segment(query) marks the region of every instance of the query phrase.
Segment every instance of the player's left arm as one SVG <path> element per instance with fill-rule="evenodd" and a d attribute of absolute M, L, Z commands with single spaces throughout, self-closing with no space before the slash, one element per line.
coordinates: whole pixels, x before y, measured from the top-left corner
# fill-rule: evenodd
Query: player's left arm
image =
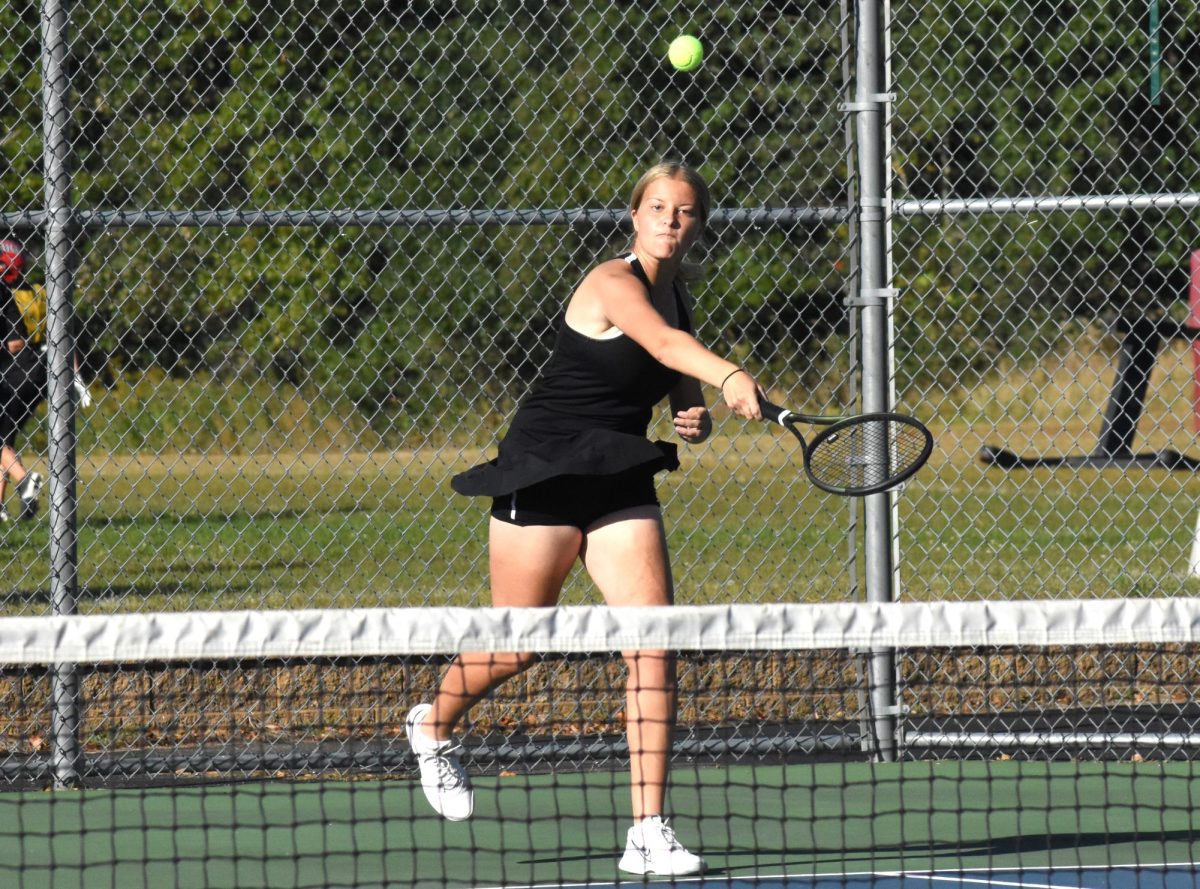
<path fill-rule="evenodd" d="M 700 384 L 695 378 L 683 376 L 669 395 L 674 427 L 677 434 L 688 443 L 695 444 L 703 442 L 711 433 L 712 423 L 703 395 Z"/>

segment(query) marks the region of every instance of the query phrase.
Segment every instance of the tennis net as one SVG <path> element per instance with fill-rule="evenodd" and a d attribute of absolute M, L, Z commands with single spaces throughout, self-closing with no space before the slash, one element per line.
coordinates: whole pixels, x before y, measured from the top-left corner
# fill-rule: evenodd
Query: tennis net
<path fill-rule="evenodd" d="M 1 619 L 0 887 L 307 887 L 609 885 L 642 878 L 620 870 L 638 787 L 627 734 L 626 682 L 674 651 L 678 703 L 665 808 L 679 841 L 704 858 L 712 885 L 898 887 L 942 883 L 1068 886 L 1194 886 L 1200 829 L 1200 599 L 1167 600 L 520 609 L 388 609 Z M 538 652 L 535 665 L 478 703 L 459 727 L 462 762 L 473 784 L 474 812 L 468 821 L 443 821 L 426 799 L 404 724 L 411 707 L 430 700 L 460 651 L 500 664 L 511 652 Z"/>

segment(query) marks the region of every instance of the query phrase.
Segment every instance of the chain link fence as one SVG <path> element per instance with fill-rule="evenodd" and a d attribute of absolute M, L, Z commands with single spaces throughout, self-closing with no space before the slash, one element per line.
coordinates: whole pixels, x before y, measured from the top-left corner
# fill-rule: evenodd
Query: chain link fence
<path fill-rule="evenodd" d="M 1168 596 L 1195 591 L 1191 562 L 1197 505 L 1192 329 L 1188 326 L 1189 256 L 1198 246 L 1194 107 L 1188 98 L 1196 82 L 1197 7 L 1191 3 L 953 4 L 915 2 L 893 6 L 895 240 L 897 383 L 905 405 L 938 418 L 941 466 L 906 493 L 903 532 L 906 595 L 939 598 Z"/>
<path fill-rule="evenodd" d="M 686 160 L 711 180 L 717 206 L 697 257 L 697 336 L 768 381 L 773 399 L 813 414 L 853 413 L 868 407 L 883 377 L 895 405 L 929 423 L 938 442 L 932 462 L 884 507 L 898 556 L 891 595 L 911 599 L 1169 596 L 1192 592 L 1198 496 L 1188 258 L 1199 247 L 1195 94 L 1200 13 L 1195 4 L 908 2 L 883 7 L 883 94 L 857 50 L 867 2 L 433 4 L 132 0 L 72 7 L 45 0 L 0 9 L 3 235 L 22 239 L 51 293 L 50 355 L 69 376 L 71 343 L 96 405 L 76 414 L 75 470 L 63 461 L 64 382 L 50 423 L 40 411 L 18 448 L 29 468 L 48 476 L 55 508 L 3 527 L 6 614 L 486 604 L 486 509 L 450 493 L 449 476 L 487 456 L 547 357 L 567 296 L 589 267 L 628 245 L 627 193 L 642 170 L 661 159 Z M 375 664 L 236 666 L 194 663 L 157 672 L 62 668 L 3 686 L 14 716 L 0 772 L 69 783 L 85 758 L 93 775 L 221 775 L 273 770 L 409 769 L 396 725 L 431 678 Z M 805 484 L 791 438 L 713 407 L 717 432 L 660 485 L 681 603 L 877 600 L 879 503 L 832 498 Z M 810 713 L 785 695 L 812 667 L 772 662 L 727 734 L 702 723 L 683 742 L 702 746 L 765 720 L 761 743 L 796 737 L 893 758 L 898 713 L 913 751 L 961 733 L 976 753 L 1005 747 L 994 735 L 1069 724 L 1112 683 L 1141 705 L 1138 652 L 1094 677 L 1088 651 L 1031 666 L 959 652 L 939 663 L 853 652 L 830 664 L 845 698 Z M 685 699 L 752 667 L 701 657 L 680 679 Z M 686 30 L 706 44 L 704 67 L 687 75 L 666 64 L 668 40 Z M 1175 723 L 1138 715 L 1079 725 L 1095 736 L 1176 731 Z M 327 718 L 304 707 L 348 700 L 363 686 L 388 709 Z M 1171 703 L 1187 709 L 1185 651 L 1159 661 Z M 890 322 L 886 374 L 871 373 L 876 317 Z M 580 729 L 618 736 L 620 715 L 608 703 Z M 511 728 L 503 703 L 476 726 L 492 741 Z M 1058 715 L 1024 715 L 1040 688 L 1052 688 Z M 886 201 L 864 174 L 866 149 L 878 150 Z M 569 581 L 564 603 L 594 601 L 582 570 Z M 1012 672 L 1013 680 L 985 702 L 972 690 Z M 876 145 L 862 115 L 888 111 Z M 887 300 L 887 315 L 863 309 L 864 297 Z M 526 688 L 552 687 L 548 666 Z M 789 720 L 825 720 L 797 735 Z M 671 437 L 665 415 L 651 435 Z"/>
<path fill-rule="evenodd" d="M 663 157 L 692 162 L 712 181 L 717 208 L 695 282 L 699 339 L 759 371 L 777 400 L 821 414 L 859 410 L 858 312 L 844 303 L 860 287 L 853 7 L 844 2 L 435 4 L 125 1 L 74 7 L 65 20 L 73 298 L 80 365 L 97 403 L 77 417 L 78 608 L 81 612 L 486 603 L 485 509 L 450 493 L 449 476 L 487 455 L 546 356 L 566 297 L 589 266 L 629 243 L 623 210 L 636 175 Z M 890 7 L 890 224 L 896 405 L 930 423 L 939 443 L 932 463 L 897 496 L 900 596 L 914 598 L 1172 595 L 1188 591 L 1196 511 L 1187 261 L 1200 242 L 1196 221 L 1196 4 L 1174 3 L 1152 22 L 1147 3 L 954 3 L 917 0 Z M 661 484 L 680 602 L 738 602 L 862 598 L 861 507 L 805 486 L 794 451 L 776 430 L 745 425 L 714 404 L 717 432 Z M 4 196 L 0 228 L 28 244 L 37 281 L 47 277 L 43 5 L 27 1 L 0 10 Z M 7 614 L 46 613 L 52 584 L 47 513 L 5 528 Z M 703 38 L 707 55 L 698 73 L 678 74 L 665 61 L 668 40 L 685 30 Z M 41 412 L 18 448 L 29 467 L 50 476 L 47 426 Z M 592 601 L 580 571 L 564 601 Z M 1065 465 L 1018 466 L 1029 457 L 1069 457 Z"/>

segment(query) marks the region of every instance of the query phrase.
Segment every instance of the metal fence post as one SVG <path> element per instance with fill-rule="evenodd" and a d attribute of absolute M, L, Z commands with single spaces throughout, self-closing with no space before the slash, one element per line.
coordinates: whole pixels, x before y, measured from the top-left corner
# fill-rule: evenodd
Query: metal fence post
<path fill-rule="evenodd" d="M 48 373 L 50 489 L 50 596 L 54 615 L 70 615 L 77 610 L 78 573 L 77 569 L 76 486 L 74 410 L 72 395 L 74 344 L 72 317 L 74 219 L 71 204 L 69 74 L 66 66 L 69 10 L 66 0 L 46 0 L 42 8 L 45 196 L 47 209 L 46 242 L 48 317 Z M 80 700 L 78 678 L 74 665 L 58 663 L 51 668 L 52 766 L 55 786 L 66 787 L 78 784 L 80 763 Z"/>
<path fill-rule="evenodd" d="M 856 116 L 858 153 L 860 291 L 853 302 L 861 313 L 860 337 L 863 409 L 868 412 L 889 409 L 888 307 L 890 298 L 887 255 L 887 197 L 884 117 L 887 102 L 881 0 L 858 0 L 856 90 L 851 109 Z M 880 494 L 866 498 L 864 536 L 865 579 L 868 602 L 887 602 L 893 599 L 892 516 L 890 495 Z M 869 672 L 876 751 L 878 758 L 890 762 L 896 757 L 894 651 L 873 651 Z"/>

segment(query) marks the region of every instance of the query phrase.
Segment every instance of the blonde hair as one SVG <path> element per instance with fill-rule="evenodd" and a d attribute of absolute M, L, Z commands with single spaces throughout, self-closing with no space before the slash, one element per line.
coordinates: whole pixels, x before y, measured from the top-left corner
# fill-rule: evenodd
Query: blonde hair
<path fill-rule="evenodd" d="M 706 227 L 711 207 L 711 200 L 709 187 L 701 175 L 692 168 L 677 162 L 661 162 L 648 169 L 635 183 L 630 200 L 630 209 L 635 211 L 639 208 L 648 187 L 655 181 L 666 178 L 677 179 L 686 182 L 696 194 L 700 221 L 702 230 Z"/>

